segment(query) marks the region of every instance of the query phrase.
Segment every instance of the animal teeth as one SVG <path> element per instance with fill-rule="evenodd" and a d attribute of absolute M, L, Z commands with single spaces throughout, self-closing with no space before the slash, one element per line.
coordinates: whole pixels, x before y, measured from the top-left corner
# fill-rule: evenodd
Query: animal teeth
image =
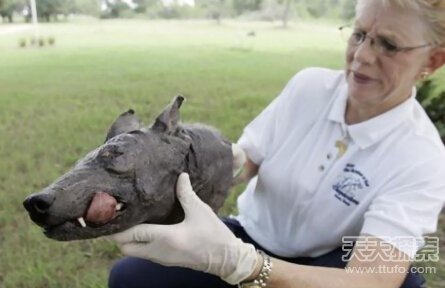
<path fill-rule="evenodd" d="M 116 211 L 120 211 L 122 209 L 123 205 L 122 203 L 118 203 L 115 208 Z"/>
<path fill-rule="evenodd" d="M 79 217 L 78 219 L 77 217 L 77 220 L 83 228 L 87 227 L 86 223 L 83 217 Z"/>

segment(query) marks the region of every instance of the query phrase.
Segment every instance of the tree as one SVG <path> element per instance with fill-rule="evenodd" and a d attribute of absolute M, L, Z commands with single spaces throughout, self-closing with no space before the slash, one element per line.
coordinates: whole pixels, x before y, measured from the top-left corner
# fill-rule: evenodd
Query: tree
<path fill-rule="evenodd" d="M 344 0 L 343 3 L 341 13 L 341 18 L 347 21 L 351 20 L 355 15 L 355 12 L 356 0 Z"/>
<path fill-rule="evenodd" d="M 325 15 L 328 10 L 328 6 L 325 0 L 311 0 L 311 1 L 307 3 L 307 10 L 312 17 L 319 18 Z"/>
<path fill-rule="evenodd" d="M 101 0 L 74 0 L 74 9 L 75 13 L 79 13 L 80 14 L 96 16 L 100 15 L 100 12 Z"/>
<path fill-rule="evenodd" d="M 13 10 L 15 9 L 11 9 L 12 4 L 10 0 L 0 0 L 0 17 L 1 15 L 3 22 L 5 18 L 9 20 L 10 23 L 14 22 L 13 21 Z"/>
<path fill-rule="evenodd" d="M 424 108 L 427 114 L 438 130 L 443 142 L 445 143 L 445 90 L 437 93 L 437 84 L 430 79 L 424 81 L 418 88 L 416 97 L 418 101 Z"/>
<path fill-rule="evenodd" d="M 109 0 L 105 0 L 105 2 L 107 6 L 107 10 L 103 15 L 102 17 L 107 18 L 118 18 L 122 17 L 122 14 L 126 12 L 131 10 L 130 6 L 125 2 L 121 0 L 115 0 L 113 1 Z"/>
<path fill-rule="evenodd" d="M 285 0 L 285 5 L 283 14 L 282 19 L 282 27 L 285 28 L 287 27 L 289 18 L 289 15 L 291 4 L 294 1 L 292 0 Z"/>
<path fill-rule="evenodd" d="M 133 0 L 133 4 L 134 3 L 138 6 L 133 10 L 137 13 L 146 13 L 148 9 L 151 9 L 156 7 L 159 6 L 159 5 L 161 1 L 159 0 Z"/>
<path fill-rule="evenodd" d="M 36 6 L 38 17 L 48 22 L 52 19 L 57 20 L 57 15 L 62 14 L 66 16 L 70 13 L 75 12 L 75 2 L 71 0 L 36 0 Z M 30 6 L 29 8 L 30 3 L 27 4 L 30 12 Z"/>
<path fill-rule="evenodd" d="M 63 14 L 65 17 L 66 18 L 69 14 L 77 12 L 76 11 L 76 1 L 70 0 L 58 0 L 55 2 L 59 2 L 57 4 L 56 10 L 57 14 Z"/>
<path fill-rule="evenodd" d="M 233 0 L 233 7 L 236 13 L 239 15 L 246 12 L 251 11 L 255 11 L 260 10 L 261 6 L 262 6 L 263 0 Z"/>
<path fill-rule="evenodd" d="M 25 5 L 24 0 L 0 0 L 0 17 L 1 15 L 3 22 L 6 18 L 11 24 L 13 21 L 13 16 L 14 12 L 19 11 L 25 7 Z"/>
<path fill-rule="evenodd" d="M 209 6 L 208 11 L 208 15 L 209 15 L 211 19 L 214 19 L 219 25 L 221 22 L 222 15 L 223 13 L 222 9 L 224 2 L 224 0 L 210 0 L 211 4 Z"/>

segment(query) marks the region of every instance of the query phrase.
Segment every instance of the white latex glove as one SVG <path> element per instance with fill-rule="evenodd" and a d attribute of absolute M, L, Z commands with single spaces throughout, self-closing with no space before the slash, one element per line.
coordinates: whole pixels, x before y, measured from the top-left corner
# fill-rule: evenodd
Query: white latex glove
<path fill-rule="evenodd" d="M 192 189 L 188 174 L 182 173 L 179 177 L 177 183 L 177 196 L 185 212 L 185 220 L 178 224 L 166 225 L 141 224 L 120 233 L 111 236 L 119 245 L 124 254 L 147 259 L 165 266 L 180 266 L 216 275 L 232 285 L 240 282 L 250 276 L 256 269 L 258 258 L 257 253 L 253 245 L 244 243 L 233 234 L 217 216 L 208 205 L 201 201 Z"/>

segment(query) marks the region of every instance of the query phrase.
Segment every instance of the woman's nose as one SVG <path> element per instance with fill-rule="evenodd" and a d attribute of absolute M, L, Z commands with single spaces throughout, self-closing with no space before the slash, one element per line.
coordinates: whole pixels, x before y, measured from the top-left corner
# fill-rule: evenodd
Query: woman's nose
<path fill-rule="evenodd" d="M 361 64 L 367 65 L 371 65 L 375 63 L 377 59 L 378 55 L 373 46 L 374 44 L 372 39 L 370 38 L 366 38 L 361 44 L 357 46 L 354 52 L 354 60 L 360 63 Z"/>

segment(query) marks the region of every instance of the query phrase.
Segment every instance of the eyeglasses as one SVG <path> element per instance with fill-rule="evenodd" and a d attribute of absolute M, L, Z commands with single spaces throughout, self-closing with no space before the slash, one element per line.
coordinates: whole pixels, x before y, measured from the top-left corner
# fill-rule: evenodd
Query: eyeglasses
<path fill-rule="evenodd" d="M 407 47 L 399 47 L 390 40 L 382 36 L 377 36 L 373 37 L 369 36 L 366 32 L 359 29 L 353 28 L 349 25 L 339 27 L 342 37 L 349 45 L 354 46 L 359 46 L 368 38 L 370 39 L 370 43 L 375 52 L 379 54 L 391 57 L 400 52 L 407 52 L 416 49 L 431 46 L 431 44 L 425 44 L 417 46 Z"/>

